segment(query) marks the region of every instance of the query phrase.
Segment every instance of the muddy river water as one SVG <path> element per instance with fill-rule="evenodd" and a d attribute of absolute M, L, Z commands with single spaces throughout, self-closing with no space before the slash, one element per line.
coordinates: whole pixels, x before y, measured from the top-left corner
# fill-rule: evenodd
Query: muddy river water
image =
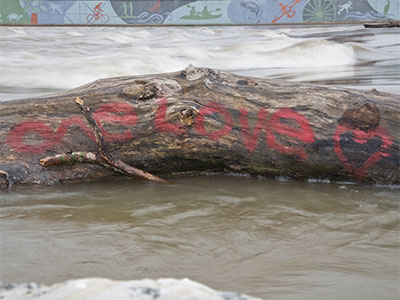
<path fill-rule="evenodd" d="M 124 179 L 108 182 L 32 187 L 19 186 L 8 192 L 0 191 L 0 280 L 18 282 L 34 281 L 50 284 L 72 278 L 105 277 L 116 279 L 135 279 L 169 277 L 180 278 L 187 277 L 219 290 L 239 291 L 266 299 L 400 299 L 400 209 L 399 187 L 362 185 L 349 182 L 292 181 L 284 178 L 269 179 L 216 174 L 211 176 L 198 176 L 170 179 L 170 185 L 146 184 Z M 221 69 L 249 76 L 276 78 L 365 89 L 375 89 L 400 94 L 400 29 L 365 29 L 358 25 L 339 25 L 334 27 L 284 27 L 136 28 L 54 28 L 0 27 L 0 102 L 61 91 L 104 77 L 176 71 L 190 64 Z"/>

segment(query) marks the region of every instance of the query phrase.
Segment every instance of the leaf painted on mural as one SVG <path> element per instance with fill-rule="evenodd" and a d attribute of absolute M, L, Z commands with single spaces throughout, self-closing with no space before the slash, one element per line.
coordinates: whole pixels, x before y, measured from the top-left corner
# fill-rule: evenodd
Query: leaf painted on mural
<path fill-rule="evenodd" d="M 387 3 L 384 8 L 384 14 L 386 15 L 388 12 L 390 8 L 390 2 L 391 1 L 387 0 Z"/>

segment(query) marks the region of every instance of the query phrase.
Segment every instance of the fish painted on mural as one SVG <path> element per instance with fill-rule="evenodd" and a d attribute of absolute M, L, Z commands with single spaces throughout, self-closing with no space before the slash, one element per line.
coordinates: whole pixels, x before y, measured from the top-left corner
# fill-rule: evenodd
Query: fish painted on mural
<path fill-rule="evenodd" d="M 271 13 L 269 8 L 267 8 L 267 4 L 270 5 L 270 3 L 268 3 L 264 0 L 241 0 L 239 1 L 231 1 L 228 7 L 227 12 L 228 16 L 232 23 L 245 24 L 251 24 L 266 23 L 266 14 Z"/>
<path fill-rule="evenodd" d="M 240 4 L 240 6 L 246 9 L 244 13 L 244 18 L 246 21 L 246 23 L 260 23 L 261 21 L 261 10 L 260 6 L 257 2 L 253 1 L 241 1 Z"/>

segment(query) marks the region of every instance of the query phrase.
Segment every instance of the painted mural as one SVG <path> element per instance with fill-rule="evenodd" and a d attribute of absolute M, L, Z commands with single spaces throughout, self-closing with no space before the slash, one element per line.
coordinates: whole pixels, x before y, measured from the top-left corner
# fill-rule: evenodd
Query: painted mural
<path fill-rule="evenodd" d="M 123 24 L 173 24 L 177 25 L 192 24 L 204 25 L 209 24 L 263 24 L 286 23 L 321 23 L 355 21 L 400 20 L 400 0 L 202 0 L 198 1 L 192 0 L 46 0 L 0 0 L 0 24 L 73 24 L 90 25 Z"/>

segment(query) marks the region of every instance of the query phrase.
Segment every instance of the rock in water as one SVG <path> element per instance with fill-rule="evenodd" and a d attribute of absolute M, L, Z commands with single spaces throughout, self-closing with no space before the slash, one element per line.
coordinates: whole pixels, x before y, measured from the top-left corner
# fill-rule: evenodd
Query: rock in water
<path fill-rule="evenodd" d="M 216 291 L 206 286 L 188 279 L 164 279 L 152 280 L 148 279 L 129 281 L 116 281 L 108 279 L 98 278 L 89 278 L 85 279 L 70 280 L 63 283 L 55 284 L 51 286 L 40 285 L 33 283 L 24 283 L 20 284 L 8 283 L 0 283 L 0 299 L 13 300 L 18 300 L 22 299 L 52 300 L 70 299 L 77 300 L 108 300 L 112 299 L 123 300 L 179 300 L 183 299 L 198 300 L 259 300 L 261 299 L 234 292 L 224 292 Z"/>

